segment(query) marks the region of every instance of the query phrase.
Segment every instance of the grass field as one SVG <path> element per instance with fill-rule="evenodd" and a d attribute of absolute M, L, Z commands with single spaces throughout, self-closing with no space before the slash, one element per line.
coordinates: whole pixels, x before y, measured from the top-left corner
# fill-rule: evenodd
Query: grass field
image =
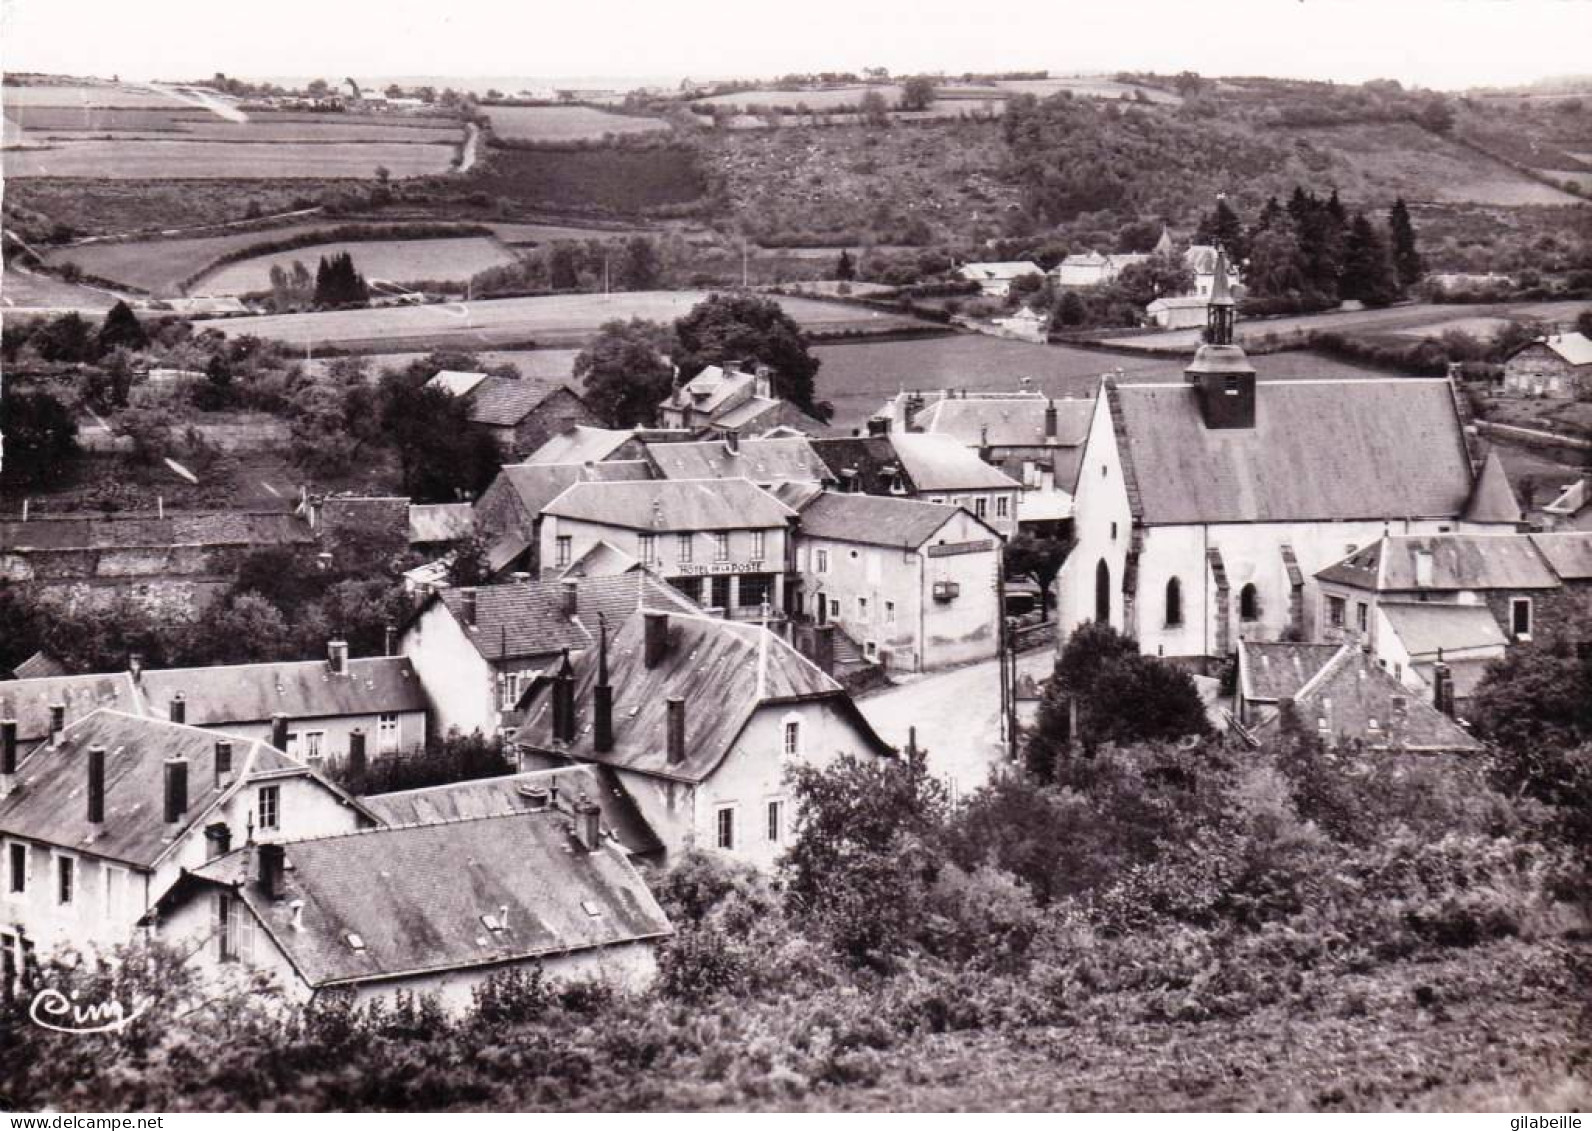
<path fill-rule="evenodd" d="M 1161 90 L 1121 83 L 1100 77 L 1055 77 L 1035 80 L 999 80 L 995 84 L 1000 90 L 1012 94 L 1032 94 L 1043 99 L 1063 91 L 1069 91 L 1078 96 L 1119 99 L 1126 95 L 1134 98 L 1140 90 L 1148 101 L 1164 104 L 1178 104 L 1183 100 L 1177 95 Z"/>
<path fill-rule="evenodd" d="M 456 154 L 452 144 L 358 143 L 264 143 L 141 139 L 104 141 L 94 140 L 54 143 L 51 147 L 11 151 L 6 162 L 8 178 L 69 177 L 120 179 L 343 178 L 371 179 L 377 166 L 386 167 L 395 178 L 445 172 Z"/>
<path fill-rule="evenodd" d="M 483 109 L 490 119 L 493 133 L 506 140 L 561 142 L 599 139 L 607 134 L 646 133 L 670 128 L 662 119 L 612 113 L 585 106 L 488 106 Z"/>
<path fill-rule="evenodd" d="M 6 268 L 0 278 L 0 306 L 7 309 L 76 310 L 99 311 L 109 309 L 116 300 L 115 296 L 93 288 L 68 284 L 52 277 Z"/>
<path fill-rule="evenodd" d="M 71 262 L 88 274 L 134 286 L 159 296 L 168 297 L 178 294 L 180 282 L 222 255 L 272 239 L 280 239 L 332 226 L 324 223 L 301 223 L 263 230 L 248 230 L 213 236 L 99 243 L 55 249 L 45 254 L 45 262 L 54 267 Z"/>
<path fill-rule="evenodd" d="M 485 350 L 474 353 L 483 369 L 506 364 L 513 365 L 524 378 L 575 382 L 572 375 L 574 363 L 580 351 L 575 349 L 538 349 L 534 350 Z M 427 356 L 425 352 L 362 354 L 372 377 L 377 377 L 384 369 L 400 369 Z M 319 371 L 330 363 L 316 358 L 310 364 Z"/>
<path fill-rule="evenodd" d="M 600 228 L 571 225 L 524 223 L 491 223 L 490 227 L 497 238 L 508 244 L 521 245 L 537 245 L 556 241 L 596 239 L 602 240 L 620 238 L 643 229 L 635 228 Z"/>
<path fill-rule="evenodd" d="M 206 322 L 230 337 L 250 335 L 372 353 L 396 353 L 394 346 L 423 351 L 435 348 L 491 349 L 534 340 L 538 345 L 577 346 L 589 339 L 604 321 L 637 317 L 665 322 L 681 317 L 706 297 L 706 292 L 620 292 L 608 296 L 584 294 L 486 300 L 468 303 L 233 318 Z M 917 324 L 911 319 L 850 306 L 782 297 L 779 304 L 808 331 L 882 332 Z"/>
<path fill-rule="evenodd" d="M 598 209 L 618 214 L 633 214 L 664 205 L 684 204 L 700 199 L 707 186 L 691 150 L 671 146 L 639 149 L 606 149 L 534 150 L 488 149 L 486 163 L 471 172 L 466 183 L 470 189 L 528 205 L 556 208 Z"/>
<path fill-rule="evenodd" d="M 349 242 L 314 245 L 243 260 L 226 265 L 194 282 L 189 290 L 208 295 L 238 295 L 269 290 L 269 270 L 275 264 L 287 269 L 297 260 L 313 270 L 320 257 L 346 252 L 352 256 L 356 267 L 367 279 L 399 283 L 422 281 L 465 281 L 482 270 L 512 262 L 515 257 L 491 238 L 469 237 Z"/>
<path fill-rule="evenodd" d="M 182 100 L 170 95 L 146 89 L 112 85 L 54 85 L 20 86 L 5 85 L 0 91 L 0 105 L 7 107 L 74 107 L 89 106 L 115 108 L 167 107 L 182 104 Z"/>

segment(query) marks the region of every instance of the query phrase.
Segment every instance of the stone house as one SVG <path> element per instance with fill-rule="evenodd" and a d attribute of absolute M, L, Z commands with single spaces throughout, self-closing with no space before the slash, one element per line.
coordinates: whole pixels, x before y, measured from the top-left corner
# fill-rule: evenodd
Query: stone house
<path fill-rule="evenodd" d="M 956 272 L 965 281 L 977 284 L 982 296 L 996 298 L 1006 298 L 1010 293 L 1014 280 L 1027 276 L 1043 278 L 1046 272 L 1039 265 L 1030 261 L 994 261 L 963 264 Z"/>
<path fill-rule="evenodd" d="M 953 436 L 934 433 L 914 433 L 885 430 L 881 434 L 816 440 L 812 445 L 829 469 L 824 482 L 834 490 L 917 500 L 963 507 L 1008 539 L 1016 534 L 1024 487 L 1007 473 L 985 461 Z"/>
<path fill-rule="evenodd" d="M 512 572 L 527 572 L 535 576 L 540 574 L 540 522 L 543 508 L 575 483 L 643 480 L 653 476 L 649 461 L 638 459 L 588 463 L 548 464 L 505 464 L 475 504 L 475 527 L 487 544 L 487 563 L 491 576 L 498 580 Z"/>
<path fill-rule="evenodd" d="M 1592 394 L 1592 341 L 1578 331 L 1547 336 L 1518 347 L 1504 362 L 1503 384 L 1507 391 L 1539 396 L 1569 399 Z"/>
<path fill-rule="evenodd" d="M 694 377 L 676 388 L 658 407 L 658 421 L 661 428 L 682 430 L 696 437 L 722 437 L 731 432 L 752 437 L 782 426 L 804 434 L 820 434 L 827 426 L 789 402 L 773 394 L 771 373 L 764 365 L 748 371 L 742 361 L 726 361 L 721 365 L 707 366 Z"/>
<path fill-rule="evenodd" d="M 490 374 L 443 371 L 432 378 L 427 387 L 440 387 L 465 400 L 470 421 L 488 430 L 497 441 L 505 459 L 521 459 L 540 449 L 555 436 L 566 434 L 578 426 L 602 427 L 605 423 L 573 389 L 560 382 L 494 376 Z"/>

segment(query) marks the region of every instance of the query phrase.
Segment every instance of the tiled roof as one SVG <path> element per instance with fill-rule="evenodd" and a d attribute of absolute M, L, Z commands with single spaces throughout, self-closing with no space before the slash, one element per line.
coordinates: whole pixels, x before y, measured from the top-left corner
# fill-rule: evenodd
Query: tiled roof
<path fill-rule="evenodd" d="M 1339 650 L 1340 645 L 1282 642 L 1239 641 L 1240 669 L 1244 698 L 1254 701 L 1274 702 L 1295 696 Z"/>
<path fill-rule="evenodd" d="M 794 514 L 767 492 L 744 479 L 576 483 L 544 508 L 543 514 L 629 529 L 661 531 L 702 531 L 783 527 Z"/>
<path fill-rule="evenodd" d="M 1507 641 L 1491 610 L 1485 605 L 1462 605 L 1445 602 L 1381 602 L 1379 608 L 1407 652 L 1414 658 L 1434 658 L 1439 650 L 1449 655 L 1477 649 L 1503 648 Z"/>
<path fill-rule="evenodd" d="M 1516 534 L 1470 534 L 1450 533 L 1431 535 L 1387 535 L 1317 573 L 1319 579 L 1383 592 L 1460 590 L 1555 588 L 1559 583 L 1529 536 Z M 1429 577 L 1423 584 L 1421 561 L 1429 561 Z"/>
<path fill-rule="evenodd" d="M 1464 521 L 1478 523 L 1519 523 L 1523 517 L 1521 509 L 1496 450 L 1491 450 L 1488 455 L 1476 479 L 1462 515 Z"/>
<path fill-rule="evenodd" d="M 802 511 L 799 526 L 801 536 L 913 549 L 920 547 L 957 514 L 960 508 L 916 500 L 862 494 L 827 491 L 814 499 Z"/>
<path fill-rule="evenodd" d="M 287 770 L 310 774 L 306 768 L 260 742 L 233 737 L 233 775 L 216 788 L 215 743 L 226 734 L 101 709 L 68 727 L 59 746 L 40 745 L 21 763 L 16 791 L 0 802 L 0 832 L 83 851 L 146 868 L 153 867 L 175 841 L 164 819 L 165 760 L 172 758 L 188 758 L 188 803 L 182 830 L 192 828 L 232 788 L 253 773 Z M 105 746 L 105 824 L 96 836 L 87 820 L 87 750 L 93 745 Z"/>
<path fill-rule="evenodd" d="M 755 385 L 756 378 L 754 374 L 739 370 L 727 371 L 716 364 L 706 367 L 690 380 L 674 390 L 664 402 L 665 406 L 680 407 L 690 406 L 694 412 L 706 413 L 710 418 L 729 402 L 742 395 L 749 395 L 748 390 Z"/>
<path fill-rule="evenodd" d="M 168 717 L 171 700 L 180 692 L 186 701 L 186 721 L 192 725 L 207 726 L 268 722 L 278 711 L 292 720 L 426 710 L 426 699 L 419 680 L 407 656 L 350 658 L 347 676 L 332 675 L 328 661 L 295 661 L 177 669 L 150 669 L 142 674 L 142 688 L 151 716 Z"/>
<path fill-rule="evenodd" d="M 844 471 L 855 472 L 854 489 L 870 495 L 915 494 L 916 487 L 900 458 L 889 434 L 815 439 L 811 445 L 828 469 L 827 479 L 839 484 Z"/>
<path fill-rule="evenodd" d="M 607 459 L 626 443 L 635 438 L 635 431 L 627 429 L 605 429 L 577 424 L 573 430 L 552 437 L 524 462 L 532 464 L 578 464 L 602 462 Z"/>
<path fill-rule="evenodd" d="M 1053 403 L 1057 412 L 1057 435 L 1052 446 L 1080 446 L 1087 436 L 1093 409 L 1091 398 L 1062 398 L 1053 400 L 1038 394 L 1014 394 L 1005 396 L 975 396 L 943 398 L 930 404 L 918 414 L 915 422 L 924 432 L 951 435 L 967 447 L 976 447 L 985 442 L 996 447 L 1046 447 L 1045 413 L 1048 406 Z"/>
<path fill-rule="evenodd" d="M 1470 469 L 1449 383 L 1441 379 L 1396 378 L 1384 380 L 1259 382 L 1254 428 L 1208 429 L 1203 420 L 1194 385 L 1106 384 L 1105 394 L 1121 415 L 1126 442 L 1123 460 L 1132 465 L 1141 500 L 1136 516 L 1148 524 L 1306 521 L 1458 516 L 1471 492 Z"/>
<path fill-rule="evenodd" d="M 313 538 L 307 526 L 288 512 L 226 512 L 170 514 L 166 517 L 108 515 L 91 518 L 34 518 L 27 521 L 0 522 L 0 550 L 90 549 L 125 547 L 160 547 L 184 545 L 284 545 L 309 543 Z"/>
<path fill-rule="evenodd" d="M 13 678 L 19 680 L 37 678 L 46 678 L 62 676 L 70 674 L 64 665 L 54 657 L 41 650 L 37 651 L 17 665 L 13 670 Z"/>
<path fill-rule="evenodd" d="M 442 389 L 455 397 L 464 396 L 479 383 L 487 379 L 487 374 L 478 372 L 450 371 L 443 370 L 434 375 L 427 383 L 427 387 Z"/>
<path fill-rule="evenodd" d="M 474 535 L 474 511 L 471 503 L 451 503 L 447 504 L 415 504 L 408 507 L 409 543 L 429 543 L 461 541 Z"/>
<path fill-rule="evenodd" d="M 407 496 L 374 497 L 370 496 L 330 495 L 321 500 L 319 522 L 324 529 L 350 525 L 377 528 L 394 532 L 403 531 L 407 533 L 410 513 L 410 502 Z"/>
<path fill-rule="evenodd" d="M 0 682 L 0 717 L 17 720 L 19 745 L 45 739 L 49 732 L 49 706 L 58 702 L 65 705 L 65 722 L 69 725 L 104 707 L 136 714 L 143 713 L 142 703 L 129 673 L 112 673 L 34 678 Z"/>
<path fill-rule="evenodd" d="M 645 480 L 651 478 L 651 469 L 644 460 L 629 460 L 578 464 L 507 464 L 500 469 L 499 477 L 515 492 L 526 512 L 533 516 L 539 515 L 544 507 L 572 484 L 583 481 L 604 482 Z M 495 480 L 490 492 L 499 485 Z"/>
<path fill-rule="evenodd" d="M 552 395 L 565 386 L 557 382 L 489 376 L 472 388 L 468 396 L 468 411 L 471 422 L 494 427 L 508 427 L 516 425 Z"/>
<path fill-rule="evenodd" d="M 712 417 L 711 422 L 715 427 L 753 433 L 778 426 L 794 427 L 806 433 L 820 432 L 826 425 L 801 410 L 793 404 L 780 398 L 754 396 Z"/>
<path fill-rule="evenodd" d="M 619 575 L 577 579 L 575 613 L 564 611 L 565 589 L 562 581 L 515 582 L 464 590 L 452 588 L 439 591 L 435 596 L 457 619 L 480 654 L 489 660 L 552 656 L 565 649 L 588 649 L 596 638 L 601 613 L 612 630 L 616 624 L 638 608 L 645 597 L 660 607 L 674 607 L 684 611 L 697 608 L 682 593 L 642 571 Z M 474 627 L 467 625 L 465 592 L 474 592 L 476 609 Z"/>
<path fill-rule="evenodd" d="M 1592 579 L 1592 532 L 1565 532 L 1561 533 L 1531 534 L 1529 538 L 1559 579 L 1576 581 Z"/>
<path fill-rule="evenodd" d="M 272 900 L 248 877 L 250 850 L 239 850 L 195 870 L 196 878 L 235 887 L 308 985 L 317 987 L 399 975 L 445 971 L 665 937 L 672 928 L 636 869 L 618 850 L 574 851 L 567 817 L 561 812 L 543 811 L 368 831 L 287 843 L 282 899 Z M 481 916 L 498 916 L 507 908 L 507 929 L 491 930 Z M 302 900 L 301 925 L 295 930 L 293 904 Z M 351 933 L 364 944 L 359 950 L 349 943 Z"/>
<path fill-rule="evenodd" d="M 1421 752 L 1469 752 L 1481 750 L 1481 743 L 1426 701 L 1424 696 L 1402 685 L 1354 644 L 1344 644 L 1339 651 L 1293 699 L 1301 727 L 1334 745 L 1358 741 L 1373 749 L 1403 749 Z M 1280 726 L 1280 714 L 1259 725 L 1259 730 L 1274 730 Z"/>
<path fill-rule="evenodd" d="M 642 568 L 639 559 L 615 547 L 605 540 L 598 540 L 561 572 L 560 577 L 602 577 L 619 575 Z"/>
<path fill-rule="evenodd" d="M 841 687 L 772 632 L 756 624 L 724 621 L 706 615 L 670 615 L 667 653 L 654 668 L 644 664 L 644 616 L 631 617 L 609 642 L 608 658 L 613 695 L 614 749 L 597 753 L 592 744 L 592 702 L 597 673 L 596 649 L 583 653 L 573 661 L 578 722 L 575 743 L 566 746 L 553 738 L 550 689 L 540 688 L 514 741 L 520 745 L 666 778 L 699 782 L 712 775 L 760 704 L 821 698 L 832 700 L 851 713 L 863 739 L 881 754 L 888 749 L 860 716 Z M 667 761 L 667 699 L 680 696 L 686 702 L 686 758 L 677 765 Z"/>
<path fill-rule="evenodd" d="M 733 450 L 728 440 L 681 443 L 661 443 L 648 445 L 648 455 L 662 478 L 673 480 L 745 479 L 760 484 L 787 481 L 823 481 L 829 470 L 806 438 L 760 439 L 738 439 Z"/>
<path fill-rule="evenodd" d="M 1021 486 L 1004 473 L 984 462 L 968 447 L 950 435 L 921 433 L 894 433 L 888 438 L 901 464 L 905 467 L 912 482 L 922 491 L 1017 489 Z"/>
<path fill-rule="evenodd" d="M 389 825 L 421 824 L 488 816 L 503 816 L 532 811 L 531 790 L 557 788 L 557 804 L 568 813 L 572 804 L 583 797 L 601 806 L 603 831 L 611 834 L 630 853 L 643 856 L 660 850 L 662 845 L 611 768 L 585 763 L 364 797 L 362 801 L 369 811 Z"/>
<path fill-rule="evenodd" d="M 1521 346 L 1513 352 L 1518 353 L 1538 345 L 1545 347 L 1571 366 L 1592 366 L 1592 340 L 1577 331 L 1564 334 L 1548 336 Z"/>

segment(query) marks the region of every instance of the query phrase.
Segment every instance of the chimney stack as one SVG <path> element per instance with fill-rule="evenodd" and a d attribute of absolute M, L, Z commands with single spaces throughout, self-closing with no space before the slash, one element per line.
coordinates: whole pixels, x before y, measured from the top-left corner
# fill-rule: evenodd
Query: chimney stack
<path fill-rule="evenodd" d="M 134 651 L 129 654 L 128 665 L 129 673 L 135 686 L 142 687 L 143 656 L 140 652 Z"/>
<path fill-rule="evenodd" d="M 285 847 L 279 843 L 262 843 L 257 846 L 256 855 L 259 887 L 266 898 L 277 901 L 282 898 L 282 881 L 285 868 Z"/>
<path fill-rule="evenodd" d="M 578 596 L 578 579 L 571 577 L 561 579 L 560 586 L 561 608 L 566 615 L 573 616 L 577 613 L 579 605 Z"/>
<path fill-rule="evenodd" d="M 467 626 L 473 628 L 477 622 L 477 590 L 473 588 L 461 588 L 459 592 L 462 605 L 462 612 L 464 621 Z"/>
<path fill-rule="evenodd" d="M 185 695 L 181 692 L 177 692 L 171 700 L 169 707 L 169 720 L 174 723 L 181 724 L 186 724 L 186 706 Z"/>
<path fill-rule="evenodd" d="M 1047 446 L 1054 446 L 1057 442 L 1059 430 L 1058 417 L 1058 412 L 1053 399 L 1049 399 L 1047 403 L 1044 416 L 1044 426 L 1045 442 Z"/>
<path fill-rule="evenodd" d="M 649 669 L 657 667 L 668 653 L 669 614 L 660 611 L 648 610 L 644 612 L 644 666 Z"/>
<path fill-rule="evenodd" d="M 56 702 L 49 705 L 49 744 L 52 749 L 60 745 L 62 734 L 65 724 L 65 704 L 61 702 Z"/>
<path fill-rule="evenodd" d="M 280 712 L 275 712 L 271 717 L 270 745 L 276 749 L 285 753 L 288 741 L 288 725 L 286 715 Z"/>
<path fill-rule="evenodd" d="M 206 827 L 204 834 L 206 845 L 206 860 L 212 860 L 224 855 L 231 850 L 231 829 L 224 821 L 217 821 Z"/>
<path fill-rule="evenodd" d="M 103 832 L 105 820 L 105 769 L 106 747 L 97 744 L 89 747 L 87 754 L 87 818 L 93 838 L 97 839 Z"/>
<path fill-rule="evenodd" d="M 686 756 L 686 707 L 685 700 L 677 696 L 672 696 L 667 699 L 667 763 L 672 766 L 683 763 Z"/>
<path fill-rule="evenodd" d="M 368 769 L 367 738 L 363 728 L 356 728 L 350 734 L 349 743 L 348 764 L 349 772 L 356 781 L 362 781 Z"/>
<path fill-rule="evenodd" d="M 724 440 L 727 451 L 730 455 L 736 455 L 739 451 L 739 432 L 735 429 L 727 429 L 724 433 Z"/>
<path fill-rule="evenodd" d="M 17 770 L 17 720 L 10 718 L 0 720 L 0 797 L 8 796 L 12 791 Z"/>
<path fill-rule="evenodd" d="M 390 657 L 397 654 L 397 627 L 390 623 L 384 626 L 384 649 L 383 654 Z"/>
<path fill-rule="evenodd" d="M 834 675 L 834 644 L 835 626 L 829 623 L 814 626 L 812 633 L 812 663 L 827 675 Z"/>
<path fill-rule="evenodd" d="M 574 820 L 575 838 L 585 852 L 596 852 L 601 846 L 601 811 L 599 806 L 582 795 L 577 800 L 574 806 Z"/>
<path fill-rule="evenodd" d="M 606 624 L 603 615 L 599 612 L 598 617 L 600 627 L 597 682 L 594 689 L 594 708 L 593 747 L 596 752 L 603 753 L 613 750 L 613 691 L 609 681 L 606 639 Z"/>
<path fill-rule="evenodd" d="M 565 649 L 559 669 L 554 678 L 553 692 L 554 696 L 554 718 L 555 738 L 570 744 L 575 740 L 577 728 L 573 670 L 569 661 L 568 650 Z"/>
<path fill-rule="evenodd" d="M 348 675 L 348 643 L 344 640 L 333 640 L 328 642 L 328 658 L 331 675 Z"/>
<path fill-rule="evenodd" d="M 231 740 L 226 739 L 217 739 L 214 746 L 214 768 L 215 788 L 220 789 L 231 774 L 233 751 Z"/>
<path fill-rule="evenodd" d="M 165 803 L 164 808 L 164 816 L 166 824 L 172 826 L 180 825 L 185 818 L 188 805 L 188 774 L 189 762 L 185 757 L 167 758 L 164 764 Z"/>
<path fill-rule="evenodd" d="M 1433 685 L 1434 707 L 1452 719 L 1455 715 L 1455 695 L 1453 678 L 1450 666 L 1443 659 L 1440 649 L 1433 670 Z"/>

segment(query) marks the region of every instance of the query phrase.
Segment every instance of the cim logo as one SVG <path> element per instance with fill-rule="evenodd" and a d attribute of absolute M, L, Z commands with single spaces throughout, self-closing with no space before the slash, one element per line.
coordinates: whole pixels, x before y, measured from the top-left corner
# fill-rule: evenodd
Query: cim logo
<path fill-rule="evenodd" d="M 30 1019 L 42 1028 L 62 1033 L 104 1033 L 120 1031 L 130 1025 L 148 1009 L 147 1003 L 128 1009 L 119 1001 L 86 1004 L 77 1002 L 75 993 L 68 996 L 53 988 L 46 988 L 38 993 L 33 1000 L 29 1012 Z"/>

